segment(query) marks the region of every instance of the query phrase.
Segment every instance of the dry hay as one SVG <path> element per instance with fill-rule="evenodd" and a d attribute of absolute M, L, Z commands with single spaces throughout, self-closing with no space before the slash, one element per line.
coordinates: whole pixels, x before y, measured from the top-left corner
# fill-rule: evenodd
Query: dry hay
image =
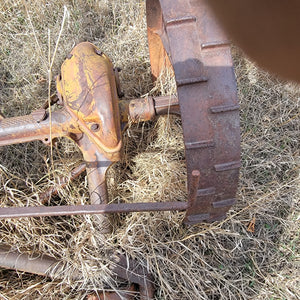
<path fill-rule="evenodd" d="M 6 220 L 0 223 L 0 242 L 26 253 L 44 253 L 62 260 L 70 268 L 61 279 L 53 280 L 9 270 L 0 269 L 0 298 L 5 299 L 82 299 L 93 291 L 118 287 L 107 271 L 110 250 L 124 251 L 144 265 L 154 275 L 157 288 L 156 299 L 295 299 L 299 298 L 299 185 L 299 86 L 280 81 L 261 71 L 241 54 L 239 50 L 234 49 L 235 62 L 241 108 L 242 146 L 242 165 L 238 202 L 223 222 L 209 225 L 203 224 L 187 228 L 181 224 L 183 214 L 165 212 L 128 214 L 116 217 L 114 231 L 104 242 L 92 217 L 83 216 Z M 52 57 L 61 26 L 65 5 L 67 9 L 66 19 L 52 69 L 53 75 L 57 74 L 66 55 L 76 43 L 87 40 L 94 43 L 110 56 L 116 66 L 122 67 L 121 82 L 127 99 L 147 94 L 169 94 L 174 92 L 172 81 L 165 77 L 153 88 L 151 81 L 147 49 L 144 1 L 125 0 L 119 1 L 21 1 L 3 0 L 0 5 L 0 112 L 6 116 L 23 115 L 42 105 L 48 94 L 49 44 Z M 131 126 L 124 134 L 124 158 L 109 170 L 108 178 L 111 200 L 116 202 L 186 200 L 186 176 L 180 119 L 168 115 L 149 122 Z M 35 205 L 39 203 L 37 193 L 54 184 L 53 178 L 67 173 L 81 161 L 81 153 L 69 142 L 62 139 L 53 151 L 53 169 L 51 165 L 50 150 L 40 142 L 36 142 L 0 148 L 1 161 L 0 184 L 1 206 Z M 84 174 L 79 179 L 69 185 L 54 202 L 76 204 L 88 201 L 87 183 Z M 68 279 L 74 269 L 83 273 L 82 279 L 74 282 Z M 248 223 L 255 217 L 255 233 L 247 231 Z M 51 91 L 56 89 L 51 81 Z"/>

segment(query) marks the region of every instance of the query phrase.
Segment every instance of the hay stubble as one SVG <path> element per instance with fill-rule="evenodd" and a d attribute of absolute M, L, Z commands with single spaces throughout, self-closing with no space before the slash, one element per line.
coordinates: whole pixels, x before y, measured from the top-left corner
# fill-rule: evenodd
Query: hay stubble
<path fill-rule="evenodd" d="M 33 275 L 0 269 L 0 297 L 4 299 L 82 299 L 92 291 L 118 287 L 107 268 L 110 250 L 125 251 L 154 274 L 157 290 L 156 299 L 297 299 L 299 282 L 299 108 L 300 89 L 296 85 L 280 81 L 263 72 L 245 58 L 237 48 L 234 53 L 241 109 L 242 143 L 242 165 L 238 202 L 230 212 L 226 220 L 218 224 L 203 224 L 188 228 L 181 225 L 183 213 L 134 213 L 115 217 L 114 232 L 103 242 L 91 217 L 85 216 L 8 220 L 0 222 L 0 242 L 26 253 L 42 253 L 62 259 L 69 268 L 62 280 L 51 280 Z M 152 87 L 147 49 L 144 1 L 32 1 L 28 2 L 5 0 L 0 5 L 0 113 L 9 116 L 28 114 L 33 109 L 40 107 L 48 96 L 48 78 L 49 44 L 52 56 L 61 26 L 65 5 L 68 13 L 52 69 L 53 74 L 58 74 L 60 65 L 75 43 L 86 40 L 93 42 L 110 56 L 116 66 L 122 67 L 121 82 L 127 99 L 139 97 L 149 92 L 156 95 L 174 93 L 174 85 L 168 73 L 156 85 Z M 180 118 L 166 115 L 146 124 L 131 125 L 124 134 L 124 157 L 108 171 L 108 182 L 112 202 L 152 201 L 186 201 L 186 175 Z M 50 150 L 40 142 L 17 145 L 0 148 L 0 192 L 1 206 L 39 205 L 38 192 L 54 184 L 54 178 L 66 174 L 81 161 L 81 154 L 71 142 L 62 139 L 53 150 L 53 169 L 50 160 Z M 54 203 L 80 204 L 88 201 L 87 183 L 84 175 L 60 192 Z M 76 282 L 69 281 L 69 276 L 75 268 L 84 275 Z M 254 216 L 256 220 L 254 233 L 247 231 L 247 226 Z M 56 90 L 52 81 L 51 92 Z"/>

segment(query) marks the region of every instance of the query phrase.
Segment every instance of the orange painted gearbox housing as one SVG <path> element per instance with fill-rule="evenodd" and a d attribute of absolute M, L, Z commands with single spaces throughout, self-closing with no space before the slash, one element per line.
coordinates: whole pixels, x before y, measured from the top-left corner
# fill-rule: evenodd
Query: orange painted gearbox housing
<path fill-rule="evenodd" d="M 61 67 L 61 75 L 57 77 L 57 89 L 58 95 L 74 122 L 74 126 L 69 126 L 69 132 L 73 130 L 73 134 L 79 134 L 78 130 L 86 134 L 104 155 L 111 161 L 116 161 L 120 159 L 121 139 L 120 117 L 116 84 L 112 63 L 108 57 L 95 46 L 87 41 L 79 44 L 73 49 L 64 62 Z"/>

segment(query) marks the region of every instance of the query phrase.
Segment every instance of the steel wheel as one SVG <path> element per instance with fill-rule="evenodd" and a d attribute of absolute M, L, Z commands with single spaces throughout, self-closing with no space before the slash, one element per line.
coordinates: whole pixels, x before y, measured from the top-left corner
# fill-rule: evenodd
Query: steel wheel
<path fill-rule="evenodd" d="M 193 194 L 195 198 L 187 213 L 184 222 L 188 224 L 194 224 L 205 221 L 212 222 L 224 218 L 228 210 L 235 202 L 235 195 L 237 190 L 240 162 L 240 139 L 239 110 L 236 84 L 230 50 L 230 46 L 219 27 L 204 0 L 191 1 L 175 0 L 147 0 L 147 17 L 149 46 L 152 74 L 155 79 L 162 69 L 169 66 L 169 59 L 174 69 L 183 127 L 188 179 L 188 190 L 191 198 Z M 199 182 L 195 177 L 200 173 Z"/>

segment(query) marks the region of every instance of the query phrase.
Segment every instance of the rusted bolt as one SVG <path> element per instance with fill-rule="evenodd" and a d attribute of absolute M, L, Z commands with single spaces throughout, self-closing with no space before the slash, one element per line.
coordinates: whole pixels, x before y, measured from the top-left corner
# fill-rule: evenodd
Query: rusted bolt
<path fill-rule="evenodd" d="M 100 129 L 100 125 L 96 123 L 92 124 L 90 128 L 91 128 L 91 130 L 95 132 L 99 130 Z"/>
<path fill-rule="evenodd" d="M 95 51 L 96 54 L 102 56 L 103 54 L 103 52 L 97 49 Z"/>

